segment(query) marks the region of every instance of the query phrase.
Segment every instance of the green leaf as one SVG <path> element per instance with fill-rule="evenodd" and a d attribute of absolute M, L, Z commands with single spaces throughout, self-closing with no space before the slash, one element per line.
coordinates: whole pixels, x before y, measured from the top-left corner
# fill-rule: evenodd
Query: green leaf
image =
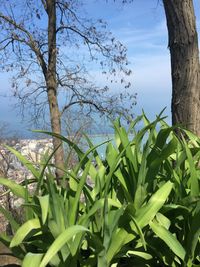
<path fill-rule="evenodd" d="M 156 218 L 160 225 L 161 225 L 167 229 L 169 229 L 169 228 L 171 224 L 170 220 L 165 216 L 161 213 L 159 211 L 156 215 Z"/>
<path fill-rule="evenodd" d="M 78 212 L 78 207 L 80 200 L 81 193 L 83 188 L 85 184 L 88 173 L 91 163 L 91 161 L 89 161 L 86 165 L 86 166 L 82 175 L 80 179 L 76 193 L 74 200 L 73 198 L 72 208 L 70 212 L 70 223 L 71 225 L 75 224 L 76 220 L 76 219 L 78 215 L 77 210 Z"/>
<path fill-rule="evenodd" d="M 106 178 L 106 182 L 105 187 L 104 196 L 107 197 L 107 196 L 111 182 L 111 181 L 118 166 L 122 160 L 123 157 L 122 157 L 126 150 L 126 146 L 118 155 L 117 157 L 113 162 L 111 166 L 108 174 Z"/>
<path fill-rule="evenodd" d="M 37 231 L 37 233 L 40 228 L 41 227 L 39 219 L 31 219 L 23 224 L 17 231 L 12 240 L 10 244 L 10 248 L 20 245 L 29 233 L 32 237 L 36 232 L 33 230 L 37 230 Z"/>
<path fill-rule="evenodd" d="M 58 150 L 59 146 L 57 148 L 53 150 L 53 151 L 47 158 L 42 167 L 42 169 L 38 178 L 37 187 L 35 193 L 37 195 L 40 189 L 40 188 L 45 176 L 44 173 L 45 175 L 45 170 L 53 157 L 57 150 Z"/>
<path fill-rule="evenodd" d="M 118 155 L 118 153 L 116 149 L 114 147 L 112 143 L 109 143 L 106 148 L 106 159 L 108 163 L 109 166 L 112 166 L 113 163 L 116 159 Z"/>
<path fill-rule="evenodd" d="M 200 211 L 192 217 L 191 221 L 191 225 L 190 230 L 187 237 L 186 248 L 186 252 L 187 252 L 186 256 L 186 260 L 190 259 L 193 260 L 198 241 L 199 241 L 200 233 Z"/>
<path fill-rule="evenodd" d="M 38 179 L 40 175 L 39 171 L 34 167 L 33 163 L 28 160 L 27 159 L 27 158 L 23 156 L 23 155 L 13 148 L 8 146 L 6 146 L 8 150 L 10 150 L 19 160 L 34 176 L 34 177 Z"/>
<path fill-rule="evenodd" d="M 88 155 L 94 151 L 96 151 L 97 148 L 105 144 L 106 143 L 108 143 L 108 141 L 105 141 L 101 143 L 92 147 L 84 153 L 83 157 L 80 160 L 76 167 L 75 172 L 78 173 L 81 168 L 85 168 L 85 164 L 89 161 Z"/>
<path fill-rule="evenodd" d="M 17 246 L 19 247 L 15 247 L 11 249 L 12 253 L 13 256 L 19 259 L 23 259 L 26 253 L 25 252 L 23 248 L 23 246 Z M 1 244 L 1 243 L 5 245 L 8 249 L 11 241 L 11 237 L 6 235 L 5 233 L 1 233 L 0 236 L 0 246 Z"/>
<path fill-rule="evenodd" d="M 82 226 L 78 225 L 75 225 L 68 228 L 63 232 L 59 235 L 49 248 L 44 257 L 39 267 L 43 267 L 47 266 L 47 265 L 56 253 L 58 253 L 64 245 L 70 241 L 76 234 L 86 232 L 90 232 L 88 229 Z"/>
<path fill-rule="evenodd" d="M 55 220 L 52 219 L 48 221 L 48 227 L 50 231 L 54 238 L 57 238 L 58 237 L 60 233 L 60 229 L 59 229 L 58 225 Z"/>
<path fill-rule="evenodd" d="M 96 165 L 100 165 L 101 167 L 102 163 L 101 156 L 99 156 L 98 151 L 97 149 L 96 149 L 91 152 L 93 153 L 96 163 L 98 164 Z M 85 133 L 84 136 L 90 148 L 94 148 L 95 146 L 90 139 Z M 112 140 L 107 140 L 108 144 L 110 144 L 110 141 Z"/>
<path fill-rule="evenodd" d="M 189 181 L 191 188 L 191 195 L 194 196 L 199 196 L 199 183 L 198 179 L 199 181 L 197 170 L 195 166 L 195 163 L 191 152 L 185 140 L 184 141 L 184 146 L 188 160 L 189 165 L 190 169 L 190 177 Z"/>
<path fill-rule="evenodd" d="M 64 201 L 63 196 L 56 190 L 52 184 L 50 187 L 49 194 L 50 192 L 50 210 L 52 213 L 52 217 L 56 222 L 58 226 L 58 229 L 60 233 L 64 231 L 65 229 L 65 223 L 66 223 L 65 219 L 66 213 L 65 215 Z"/>
<path fill-rule="evenodd" d="M 70 140 L 59 134 L 51 132 L 40 130 L 33 130 L 33 132 L 43 133 L 48 135 L 53 136 L 61 140 L 66 143 L 75 150 L 78 155 L 80 159 L 84 156 L 84 152 L 76 145 L 78 144 L 76 144 Z"/>
<path fill-rule="evenodd" d="M 141 208 L 137 211 L 136 212 L 135 218 L 138 224 L 141 228 L 145 227 L 155 216 L 164 204 L 168 197 L 173 187 L 173 182 L 172 184 L 169 180 L 168 182 L 164 184 L 161 188 L 157 190 L 149 200 L 148 203 Z"/>
<path fill-rule="evenodd" d="M 45 224 L 47 218 L 49 206 L 49 195 L 44 195 L 46 196 L 39 196 L 38 198 L 40 203 L 42 214 L 42 223 Z"/>
<path fill-rule="evenodd" d="M 183 260 L 184 260 L 185 256 L 186 253 L 184 248 L 183 247 L 173 234 L 164 227 L 158 223 L 154 220 L 149 223 L 149 224 L 154 233 L 167 244 L 168 247 L 179 257 Z"/>
<path fill-rule="evenodd" d="M 147 185 L 143 185 L 139 184 L 138 183 L 137 188 L 135 192 L 134 201 L 134 206 L 136 209 L 140 209 L 147 195 L 146 186 Z"/>
<path fill-rule="evenodd" d="M 131 234 L 129 234 L 126 230 L 122 228 L 118 228 L 118 230 L 113 234 L 111 243 L 110 244 L 109 248 L 107 252 L 107 262 L 110 263 L 115 255 L 118 253 L 123 246 L 135 238 L 135 235 Z"/>
<path fill-rule="evenodd" d="M 12 215 L 9 211 L 0 206 L 0 213 L 2 213 L 9 222 L 12 228 L 12 230 L 17 231 L 17 230 L 19 227 L 18 223 L 16 221 Z"/>
<path fill-rule="evenodd" d="M 14 195 L 24 199 L 26 199 L 27 194 L 27 190 L 22 186 L 18 184 L 13 181 L 6 178 L 0 177 L 0 184 L 1 184 L 7 187 L 11 190 Z"/>
<path fill-rule="evenodd" d="M 41 262 L 41 260 L 44 254 L 37 254 L 29 252 L 28 255 L 27 253 L 22 263 L 22 267 L 38 267 Z"/>
<path fill-rule="evenodd" d="M 7 235 L 5 234 L 7 233 L 0 233 L 0 242 L 2 243 L 7 247 L 9 247 L 11 241 L 11 237 Z"/>
<path fill-rule="evenodd" d="M 104 198 L 103 198 L 101 199 L 100 199 L 94 202 L 90 209 L 89 209 L 88 213 L 85 213 L 83 217 L 82 215 L 81 218 L 79 220 L 79 224 L 82 224 L 87 225 L 87 223 L 89 220 L 93 220 L 89 217 L 92 217 L 98 210 L 103 209 L 104 205 Z M 121 208 L 121 204 L 118 202 L 111 199 L 108 199 L 108 205 L 118 208 Z"/>
<path fill-rule="evenodd" d="M 134 251 L 131 250 L 130 252 L 130 250 L 126 253 L 129 255 L 130 255 L 136 256 L 142 258 L 146 260 L 151 260 L 153 258 L 151 254 L 139 251 L 133 250 Z"/>
<path fill-rule="evenodd" d="M 154 157 L 155 159 L 150 163 L 150 167 L 152 168 L 156 168 L 157 167 L 172 154 L 174 153 L 177 146 L 177 142 L 175 138 L 174 138 L 160 151 L 161 152 L 156 154 L 158 155 Z"/>
<path fill-rule="evenodd" d="M 119 145 L 122 145 L 122 151 L 125 147 L 126 148 L 125 151 L 127 157 L 130 161 L 131 162 L 134 164 L 135 163 L 134 160 L 134 156 L 131 149 L 130 142 L 128 138 L 128 136 L 125 129 L 123 127 L 119 127 L 118 123 L 116 121 L 114 124 L 115 130 L 118 135 L 120 138 L 121 144 Z"/>
<path fill-rule="evenodd" d="M 141 241 L 142 244 L 146 252 L 147 247 L 146 249 L 146 243 L 144 235 L 140 227 L 137 222 L 134 218 L 135 217 L 131 216 L 132 222 L 133 220 L 134 225 L 137 230 L 138 235 L 139 234 Z"/>

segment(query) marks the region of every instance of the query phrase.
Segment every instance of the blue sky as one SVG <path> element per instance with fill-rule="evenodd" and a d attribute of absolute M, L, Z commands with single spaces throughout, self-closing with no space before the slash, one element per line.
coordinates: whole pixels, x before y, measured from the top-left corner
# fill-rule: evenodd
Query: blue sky
<path fill-rule="evenodd" d="M 98 10 L 98 15 L 103 15 L 114 35 L 128 47 L 128 57 L 133 74 L 131 78 L 132 88 L 138 94 L 137 101 L 137 105 L 135 108 L 135 113 L 140 113 L 142 108 L 152 117 L 154 115 L 158 113 L 166 106 L 167 108 L 167 114 L 170 114 L 170 93 L 171 89 L 170 68 L 170 63 L 169 52 L 167 48 L 167 33 L 164 12 L 162 4 L 157 2 L 157 0 L 136 0 L 132 3 L 123 6 L 120 4 L 113 5 L 113 1 L 108 1 L 109 4 L 105 2 L 102 4 L 103 1 L 90 1 L 94 3 L 90 7 L 89 11 L 94 14 L 95 10 Z"/>
<path fill-rule="evenodd" d="M 120 0 L 116 0 L 114 5 L 113 0 L 88 0 L 83 8 L 87 11 L 88 15 L 92 17 L 101 18 L 108 22 L 108 27 L 117 38 L 128 48 L 128 57 L 133 74 L 131 75 L 132 90 L 137 93 L 137 104 L 135 107 L 135 114 L 140 114 L 142 107 L 151 119 L 165 107 L 167 108 L 165 113 L 169 116 L 168 122 L 170 122 L 171 79 L 170 72 L 170 58 L 169 51 L 167 47 L 168 40 L 165 17 L 163 8 L 162 1 L 152 0 L 134 0 L 132 4 L 122 5 Z M 20 122 L 20 118 L 12 107 L 14 100 L 0 97 L 0 121 L 7 121 L 15 129 L 27 128 L 26 124 Z M 9 90 L 9 83 L 6 74 L 0 74 L 1 87 L 0 88 L 0 95 L 7 90 Z M 196 11 L 200 10 L 198 0 L 195 0 Z M 197 13 L 197 25 L 199 28 L 199 13 Z"/>

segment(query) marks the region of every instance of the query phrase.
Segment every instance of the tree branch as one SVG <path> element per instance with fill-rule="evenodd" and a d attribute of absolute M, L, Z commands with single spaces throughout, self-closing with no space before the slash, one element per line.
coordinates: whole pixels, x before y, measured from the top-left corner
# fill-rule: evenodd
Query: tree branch
<path fill-rule="evenodd" d="M 47 14 L 47 5 L 46 0 L 41 0 L 41 1 L 46 12 Z"/>
<path fill-rule="evenodd" d="M 102 112 L 106 112 L 108 110 L 106 109 L 101 106 L 100 106 L 96 103 L 91 100 L 85 100 L 81 99 L 81 100 L 74 101 L 69 103 L 68 105 L 64 106 L 61 112 L 61 117 L 65 111 L 70 107 L 77 104 L 81 105 L 86 104 L 92 106 L 93 106 L 99 111 L 102 113 Z"/>
<path fill-rule="evenodd" d="M 29 48 L 30 47 L 35 54 L 39 62 L 43 72 L 46 78 L 47 71 L 47 67 L 43 56 L 40 50 L 37 45 L 37 43 L 34 39 L 30 32 L 24 28 L 21 24 L 16 23 L 13 19 L 7 16 L 4 16 L 1 12 L 0 14 L 0 18 L 4 20 L 6 22 L 11 25 L 16 29 L 17 29 L 23 33 L 27 36 L 29 40 L 27 40 L 24 38 L 20 38 L 16 33 L 12 33 L 11 37 L 9 37 L 13 40 L 9 43 L 11 43 L 14 41 L 18 41 L 18 42 L 26 44 Z"/>

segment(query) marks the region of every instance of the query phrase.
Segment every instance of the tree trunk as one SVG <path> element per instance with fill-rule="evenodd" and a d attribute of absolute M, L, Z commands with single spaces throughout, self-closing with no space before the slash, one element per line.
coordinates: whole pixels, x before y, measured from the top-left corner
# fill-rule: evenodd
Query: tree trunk
<path fill-rule="evenodd" d="M 167 22 L 169 41 L 169 45 L 171 57 L 172 92 L 172 101 L 171 105 L 172 113 L 172 125 L 180 124 L 200 136 L 200 80 L 199 76 L 200 72 L 199 61 L 198 39 L 196 27 L 194 9 L 192 0 L 163 0 Z"/>
<path fill-rule="evenodd" d="M 57 96 L 57 91 L 56 68 L 56 58 L 57 54 L 56 47 L 56 7 L 55 0 L 47 0 L 48 25 L 48 65 L 46 81 L 47 87 L 48 100 L 50 112 L 51 127 L 53 132 L 56 133 L 61 134 L 61 124 L 60 115 Z M 56 173 L 56 177 L 59 184 L 63 175 L 63 171 L 59 169 L 64 167 L 64 155 L 63 146 L 61 140 L 57 139 L 58 138 L 53 138 L 53 143 L 54 149 L 57 149 L 54 156 L 55 157 Z"/>

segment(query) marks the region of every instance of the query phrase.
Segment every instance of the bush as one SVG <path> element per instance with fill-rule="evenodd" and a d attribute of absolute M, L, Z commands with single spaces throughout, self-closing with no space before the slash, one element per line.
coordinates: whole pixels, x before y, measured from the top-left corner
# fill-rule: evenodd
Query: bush
<path fill-rule="evenodd" d="M 67 266 L 96 266 L 100 267 L 113 266 L 196 266 L 200 263 L 199 254 L 200 212 L 199 175 L 200 139 L 191 133 L 179 127 L 169 127 L 159 115 L 154 122 L 149 122 L 144 114 L 132 122 L 127 132 L 121 125 L 119 120 L 114 122 L 115 136 L 115 145 L 110 140 L 107 144 L 105 159 L 102 160 L 98 153 L 98 146 L 94 146 L 89 138 L 86 138 L 90 148 L 85 153 L 77 146 L 65 137 L 56 134 L 45 132 L 47 134 L 60 138 L 75 150 L 79 159 L 78 164 L 72 169 L 66 169 L 61 185 L 57 185 L 52 171 L 53 165 L 49 163 L 53 154 L 42 164 L 40 169 L 35 168 L 31 163 L 16 151 L 10 149 L 32 173 L 35 178 L 31 181 L 24 181 L 24 185 L 19 185 L 12 181 L 0 177 L 0 183 L 7 187 L 17 196 L 24 199 L 25 224 L 19 225 L 7 210 L 0 209 L 10 222 L 14 236 L 0 235 L 0 241 L 9 246 L 14 256 L 22 260 L 22 267 Z M 28 182 L 37 182 L 36 192 L 29 194 L 28 187 Z M 143 120 L 144 126 L 137 130 Z M 87 183 L 88 178 L 92 181 L 92 185 Z M 177 130 L 181 138 L 176 136 Z"/>

